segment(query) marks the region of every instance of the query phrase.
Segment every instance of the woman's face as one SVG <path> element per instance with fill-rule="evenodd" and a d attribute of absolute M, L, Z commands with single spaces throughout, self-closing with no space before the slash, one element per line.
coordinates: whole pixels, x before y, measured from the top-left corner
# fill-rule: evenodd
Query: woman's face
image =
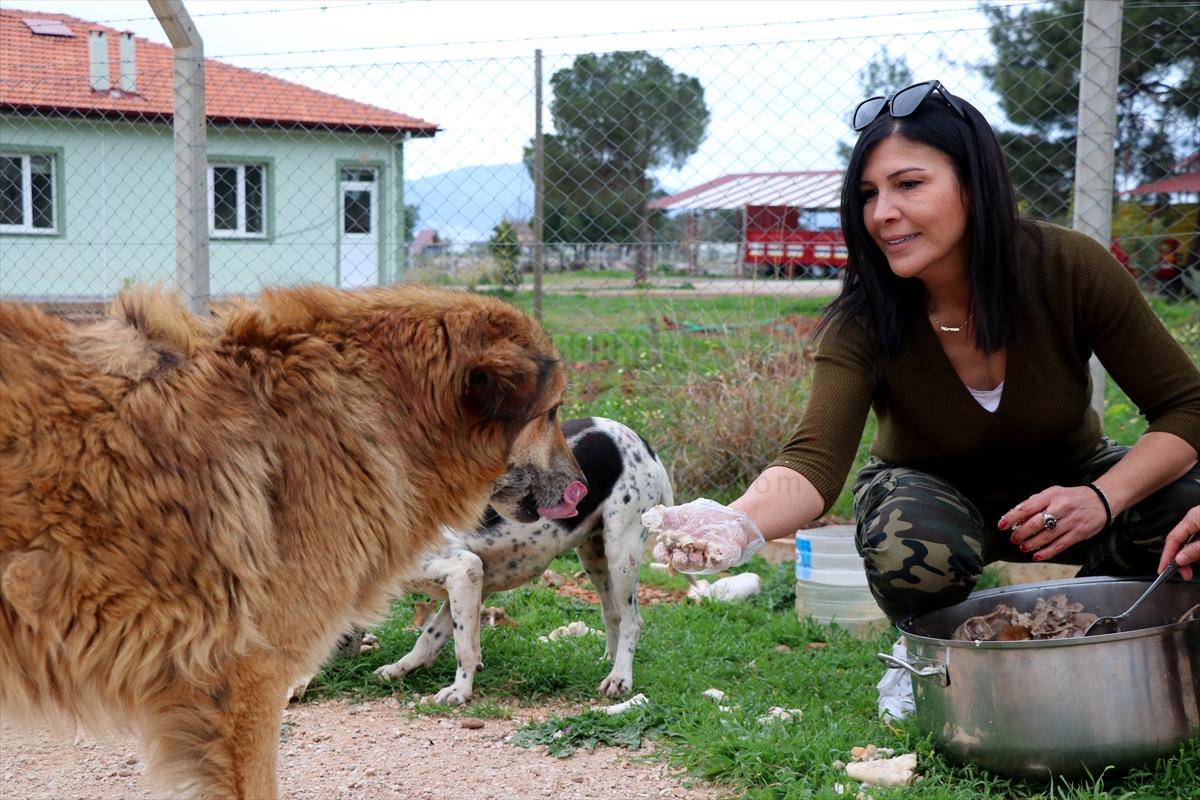
<path fill-rule="evenodd" d="M 970 251 L 967 237 L 967 202 L 949 156 L 934 148 L 894 135 L 879 142 L 866 159 L 860 182 L 865 227 L 888 260 L 891 269 L 898 277 L 940 282 L 963 280 Z"/>

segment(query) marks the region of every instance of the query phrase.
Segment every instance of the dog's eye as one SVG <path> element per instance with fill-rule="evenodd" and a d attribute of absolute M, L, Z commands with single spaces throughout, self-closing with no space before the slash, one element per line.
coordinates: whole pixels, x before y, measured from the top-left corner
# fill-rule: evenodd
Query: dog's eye
<path fill-rule="evenodd" d="M 547 419 L 549 422 L 553 422 L 557 419 L 558 406 L 554 406 L 547 414 Z"/>

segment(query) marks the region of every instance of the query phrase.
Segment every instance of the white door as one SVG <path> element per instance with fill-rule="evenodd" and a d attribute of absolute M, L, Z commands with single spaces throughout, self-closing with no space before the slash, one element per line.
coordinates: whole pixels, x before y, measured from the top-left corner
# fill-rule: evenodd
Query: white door
<path fill-rule="evenodd" d="M 341 230 L 340 243 L 340 287 L 345 288 L 373 286 L 380 284 L 379 260 L 377 170 L 370 168 L 345 168 L 341 170 L 340 191 Z"/>

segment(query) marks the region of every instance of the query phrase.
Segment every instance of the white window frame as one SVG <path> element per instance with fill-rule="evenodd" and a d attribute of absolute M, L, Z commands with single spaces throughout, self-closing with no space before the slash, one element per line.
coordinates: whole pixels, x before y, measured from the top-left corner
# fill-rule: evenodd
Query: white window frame
<path fill-rule="evenodd" d="M 43 235 L 57 235 L 59 231 L 58 206 L 58 159 L 54 153 L 25 153 L 0 151 L 0 156 L 21 160 L 22 224 L 0 224 L 0 233 L 13 233 Z M 51 227 L 34 227 L 33 222 L 32 161 L 33 157 L 45 157 L 50 163 L 50 196 Z"/>
<path fill-rule="evenodd" d="M 210 237 L 220 239 L 266 239 L 268 228 L 268 191 L 269 169 L 265 162 L 219 162 L 209 162 L 207 172 L 208 206 L 208 228 Z M 236 199 L 237 221 L 237 229 L 216 229 L 215 224 L 215 189 L 214 168 L 231 168 L 237 171 Z M 262 202 L 260 213 L 263 231 L 246 231 L 246 170 L 247 166 L 259 168 L 262 179 L 262 184 L 260 194 Z"/>

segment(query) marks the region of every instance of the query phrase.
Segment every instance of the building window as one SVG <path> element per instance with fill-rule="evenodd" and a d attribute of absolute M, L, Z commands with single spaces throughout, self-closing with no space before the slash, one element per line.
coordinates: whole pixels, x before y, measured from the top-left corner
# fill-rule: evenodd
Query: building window
<path fill-rule="evenodd" d="M 51 155 L 0 153 L 0 232 L 11 233 L 57 234 L 55 183 L 55 158 Z"/>
<path fill-rule="evenodd" d="M 209 164 L 209 232 L 215 238 L 266 238 L 266 166 L 261 164 Z"/>

